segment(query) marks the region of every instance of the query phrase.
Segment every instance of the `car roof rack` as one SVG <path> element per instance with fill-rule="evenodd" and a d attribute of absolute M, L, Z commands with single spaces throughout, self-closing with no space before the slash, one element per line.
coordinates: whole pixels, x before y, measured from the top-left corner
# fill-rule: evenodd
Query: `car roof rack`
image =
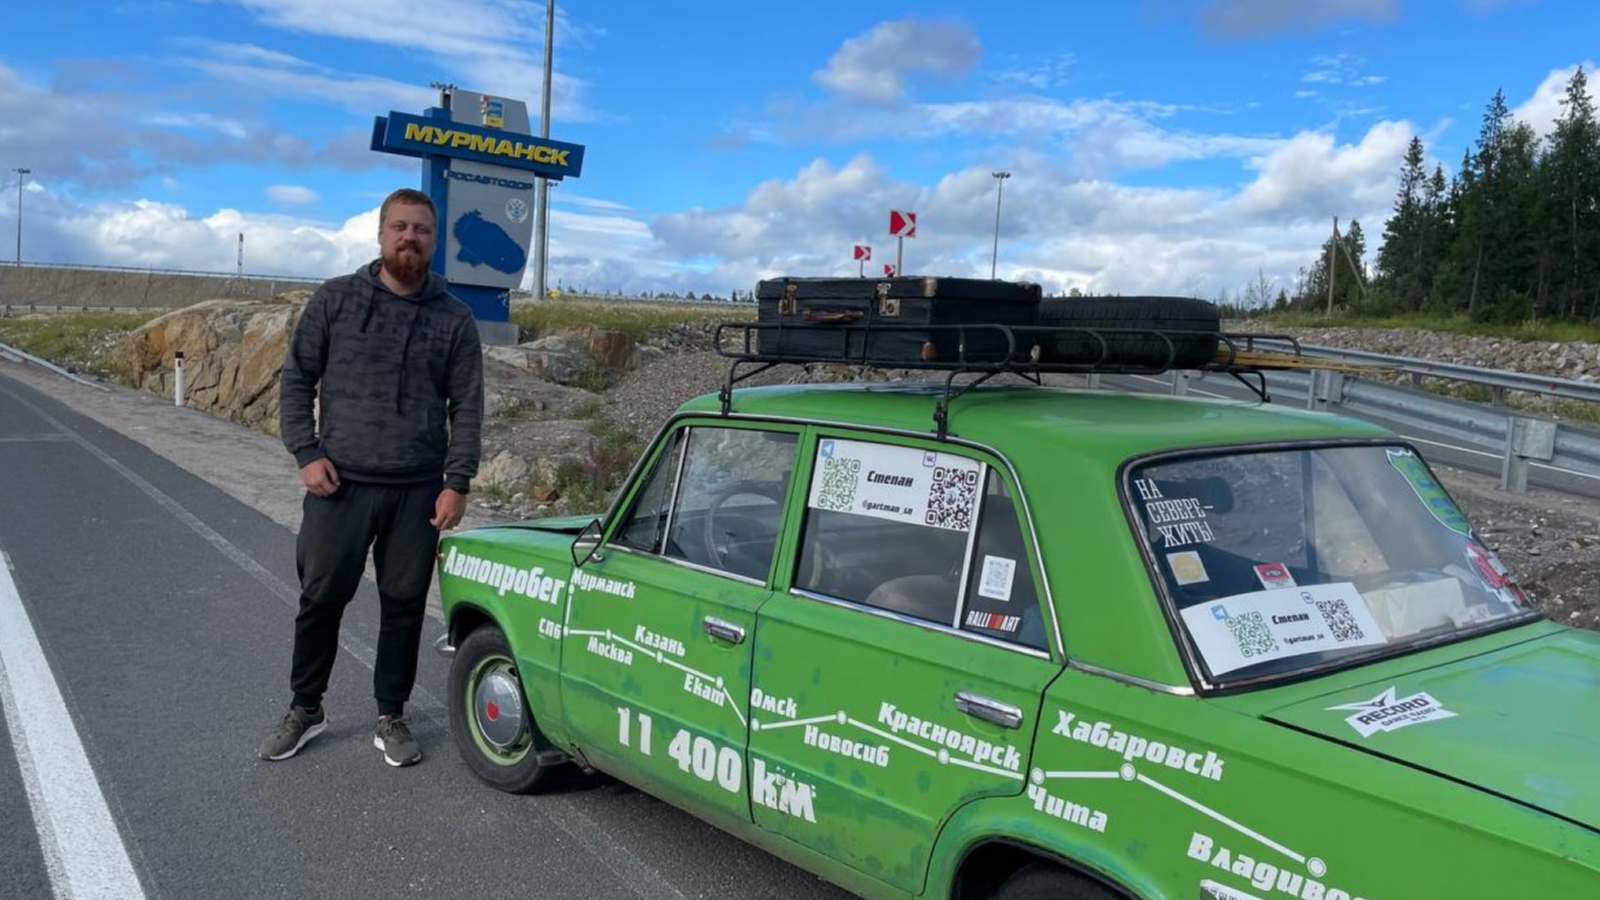
<path fill-rule="evenodd" d="M 939 440 L 947 437 L 950 402 L 997 375 L 1011 373 L 1041 386 L 1043 374 L 1155 374 L 1179 369 L 1224 372 L 1231 375 L 1265 402 L 1272 402 L 1266 387 L 1265 370 L 1317 368 L 1312 360 L 1303 356 L 1297 338 L 1282 334 L 1252 334 L 1149 328 L 1095 328 L 987 323 L 951 324 L 867 324 L 823 322 L 802 327 L 806 335 L 838 334 L 837 352 L 788 352 L 761 349 L 761 335 L 803 330 L 794 326 L 755 322 L 724 322 L 717 325 L 712 338 L 718 354 L 731 360 L 719 397 L 722 416 L 732 413 L 732 388 L 744 380 L 780 365 L 832 364 L 893 369 L 940 371 L 946 373 L 944 388 L 933 415 Z M 890 357 L 870 351 L 876 346 L 869 336 L 899 332 L 927 336 L 919 357 Z M 1156 341 L 1167 350 L 1163 360 L 1138 362 L 1114 361 L 1109 339 Z M 1046 340 L 1076 337 L 1083 346 L 1099 346 L 1093 360 L 1048 361 L 1039 350 Z M 1216 338 L 1216 356 L 1192 365 L 1177 366 L 1179 341 L 1189 342 Z M 940 359 L 931 351 L 936 340 L 956 347 L 955 359 Z M 1256 349 L 1256 341 L 1288 342 L 1294 352 Z M 976 337 L 990 349 L 1003 343 L 1005 350 L 981 354 L 968 352 Z M 976 375 L 976 379 L 956 385 L 957 376 Z M 755 367 L 741 374 L 738 370 L 745 365 Z M 826 348 L 828 339 L 815 343 Z"/>

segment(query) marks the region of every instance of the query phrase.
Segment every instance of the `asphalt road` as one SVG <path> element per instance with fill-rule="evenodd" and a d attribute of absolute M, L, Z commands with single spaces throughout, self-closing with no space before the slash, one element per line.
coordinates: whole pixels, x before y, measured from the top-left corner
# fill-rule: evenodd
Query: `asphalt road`
<path fill-rule="evenodd" d="M 1466 447 L 1446 436 L 1409 422 L 1352 410 L 1346 406 L 1333 410 L 1340 414 L 1364 419 L 1389 428 L 1415 444 L 1427 461 L 1497 478 L 1501 475 L 1501 457 L 1472 447 Z M 1584 497 L 1600 499 L 1600 479 L 1539 463 L 1530 463 L 1527 485 Z M 1255 395 L 1231 376 L 1219 373 L 1206 373 L 1204 377 L 1191 380 L 1189 390 L 1190 395 L 1239 400 L 1255 400 Z M 1153 376 L 1130 375 L 1103 376 L 1103 386 L 1114 389 L 1145 393 L 1171 394 L 1174 374 L 1167 373 Z M 1303 392 L 1296 393 L 1274 386 L 1270 372 L 1267 389 L 1275 404 L 1303 408 L 1305 404 Z"/>
<path fill-rule="evenodd" d="M 303 897 L 752 898 L 834 898 L 848 895 L 659 801 L 612 781 L 575 779 L 556 794 L 510 797 L 478 784 L 455 754 L 440 701 L 447 664 L 427 649 L 442 627 L 428 620 L 417 688 L 408 712 L 427 759 L 419 766 L 391 770 L 372 746 L 371 660 L 377 632 L 376 594 L 369 582 L 345 615 L 345 641 L 327 699 L 330 729 L 293 759 L 273 764 L 256 760 L 255 748 L 285 707 L 296 583 L 291 532 L 147 449 L 0 374 L 0 581 L 0 896 L 8 900 Z"/>

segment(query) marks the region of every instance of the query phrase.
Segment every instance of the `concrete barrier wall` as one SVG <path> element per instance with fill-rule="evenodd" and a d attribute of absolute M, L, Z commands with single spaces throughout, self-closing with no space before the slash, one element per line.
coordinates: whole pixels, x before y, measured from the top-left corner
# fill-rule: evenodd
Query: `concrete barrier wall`
<path fill-rule="evenodd" d="M 96 269 L 0 264 L 0 306 L 49 308 L 70 307 L 175 308 L 219 298 L 254 299 L 264 300 L 286 290 L 314 288 L 316 281 L 282 280 L 256 276 L 235 277 L 224 275 L 188 274 L 154 271 Z"/>

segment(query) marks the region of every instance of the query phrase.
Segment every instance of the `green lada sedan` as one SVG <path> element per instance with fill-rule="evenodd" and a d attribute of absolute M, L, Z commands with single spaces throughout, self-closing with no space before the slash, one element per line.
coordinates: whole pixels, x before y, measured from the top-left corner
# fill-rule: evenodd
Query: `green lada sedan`
<path fill-rule="evenodd" d="M 891 384 L 750 388 L 688 402 L 657 436 L 605 517 L 473 529 L 442 541 L 439 568 L 452 664 L 448 700 L 455 739 L 468 766 L 492 787 L 533 792 L 560 766 L 602 770 L 866 897 L 1061 898 L 1068 900 L 1409 900 L 1600 897 L 1600 638 L 1543 619 L 1409 444 L 1371 423 L 1268 405 L 1027 386 L 979 386 L 951 399 L 945 385 Z"/>

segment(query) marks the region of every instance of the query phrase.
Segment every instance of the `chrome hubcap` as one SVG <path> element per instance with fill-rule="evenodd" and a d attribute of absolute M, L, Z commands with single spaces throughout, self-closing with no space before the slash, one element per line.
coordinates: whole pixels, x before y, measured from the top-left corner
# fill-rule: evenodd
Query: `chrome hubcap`
<path fill-rule="evenodd" d="M 516 746 L 524 732 L 524 715 L 519 687 L 514 674 L 504 668 L 493 668 L 480 677 L 475 696 L 474 713 L 478 729 L 486 741 L 503 752 Z"/>

